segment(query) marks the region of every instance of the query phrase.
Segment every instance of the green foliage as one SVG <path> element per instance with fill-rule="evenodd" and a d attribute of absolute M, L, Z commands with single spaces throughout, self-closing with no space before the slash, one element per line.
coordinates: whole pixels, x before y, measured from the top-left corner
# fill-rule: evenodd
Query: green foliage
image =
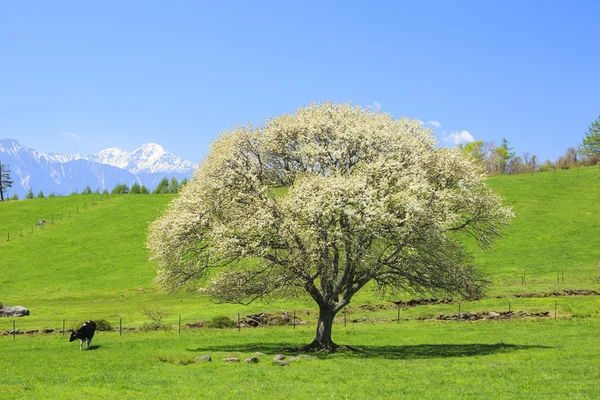
<path fill-rule="evenodd" d="M 109 194 L 108 189 L 104 188 L 106 189 L 103 189 L 102 194 L 103 195 L 107 195 Z"/>
<path fill-rule="evenodd" d="M 19 196 L 17 194 L 13 194 L 10 198 L 10 200 L 19 200 Z"/>
<path fill-rule="evenodd" d="M 25 198 L 27 199 L 31 199 L 35 198 L 32 188 L 29 188 L 27 192 L 26 193 Z"/>
<path fill-rule="evenodd" d="M 582 142 L 579 146 L 579 152 L 586 155 L 590 156 L 600 154 L 600 116 L 589 126 L 588 131 Z"/>
<path fill-rule="evenodd" d="M 162 179 L 161 180 L 157 186 L 152 192 L 152 194 L 163 194 L 170 193 L 169 188 L 169 181 L 166 177 Z"/>
<path fill-rule="evenodd" d="M 53 192 L 52 192 L 47 196 L 50 198 L 56 197 L 54 190 Z"/>
<path fill-rule="evenodd" d="M 111 323 L 105 319 L 95 319 L 94 322 L 95 322 L 97 327 L 96 329 L 99 331 L 113 331 L 114 329 Z"/>
<path fill-rule="evenodd" d="M 141 185 L 137 182 L 132 185 L 130 190 L 129 191 L 130 194 L 141 194 Z"/>
<path fill-rule="evenodd" d="M 185 178 L 180 184 L 175 177 L 169 179 L 165 177 L 161 179 L 161 180 L 157 186 L 152 192 L 152 194 L 175 194 L 179 192 L 184 185 L 189 181 Z"/>
<path fill-rule="evenodd" d="M 44 194 L 42 190 L 40 190 L 37 196 L 37 198 L 45 198 Z"/>
<path fill-rule="evenodd" d="M 484 149 L 484 142 L 481 140 L 470 142 L 464 145 L 460 143 L 459 148 L 464 156 L 471 159 L 480 164 L 483 164 L 485 156 Z"/>
<path fill-rule="evenodd" d="M 109 322 L 105 319 L 95 319 L 93 320 L 96 324 L 96 330 L 99 331 L 113 331 L 114 329 L 111 323 Z M 81 328 L 86 321 L 80 321 L 72 326 L 71 329 L 75 331 Z"/>
<path fill-rule="evenodd" d="M 226 316 L 217 316 L 206 322 L 206 327 L 211 328 L 216 328 L 220 329 L 229 328 L 236 328 L 237 326 L 236 322 L 230 318 Z"/>
<path fill-rule="evenodd" d="M 111 194 L 125 194 L 129 193 L 129 189 L 128 185 L 124 184 L 117 184 L 113 189 L 111 192 Z"/>
<path fill-rule="evenodd" d="M 92 194 L 92 190 L 91 190 L 90 186 L 86 186 L 84 190 L 80 193 L 83 194 Z"/>

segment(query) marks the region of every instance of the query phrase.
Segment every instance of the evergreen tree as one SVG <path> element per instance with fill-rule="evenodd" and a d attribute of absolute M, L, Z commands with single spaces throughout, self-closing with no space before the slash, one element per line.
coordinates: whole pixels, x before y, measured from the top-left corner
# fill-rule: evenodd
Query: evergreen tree
<path fill-rule="evenodd" d="M 179 188 L 179 184 L 178 180 L 174 177 L 172 177 L 169 184 L 168 189 L 169 193 L 178 193 Z"/>
<path fill-rule="evenodd" d="M 129 193 L 129 189 L 128 185 L 124 184 L 117 184 L 113 189 L 111 192 L 111 194 L 125 194 Z"/>
<path fill-rule="evenodd" d="M 13 182 L 10 177 L 10 170 L 7 165 L 0 162 L 0 201 L 4 201 L 4 193 L 8 191 L 6 190 L 13 185 Z"/>
<path fill-rule="evenodd" d="M 579 146 L 579 153 L 589 156 L 600 154 L 600 115 L 589 127 L 585 137 L 582 142 Z"/>
<path fill-rule="evenodd" d="M 27 199 L 31 199 L 35 198 L 34 194 L 32 190 L 32 188 L 29 188 L 26 194 L 25 198 Z"/>
<path fill-rule="evenodd" d="M 132 185 L 130 190 L 129 191 L 130 194 L 141 194 L 141 185 L 137 182 Z"/>
<path fill-rule="evenodd" d="M 44 194 L 42 190 L 41 189 L 37 196 L 39 198 L 45 198 Z"/>
<path fill-rule="evenodd" d="M 169 181 L 166 177 L 162 179 L 161 180 L 157 186 L 153 191 L 152 194 L 162 194 L 169 193 Z"/>

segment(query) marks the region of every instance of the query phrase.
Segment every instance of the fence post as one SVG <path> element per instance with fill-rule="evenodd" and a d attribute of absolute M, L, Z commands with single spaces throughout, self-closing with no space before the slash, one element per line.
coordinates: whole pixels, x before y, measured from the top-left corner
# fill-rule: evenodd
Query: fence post
<path fill-rule="evenodd" d="M 460 322 L 461 305 L 461 304 L 460 302 L 458 305 L 457 321 L 458 322 Z"/>
<path fill-rule="evenodd" d="M 346 328 L 347 324 L 346 309 L 344 307 L 344 325 Z"/>
<path fill-rule="evenodd" d="M 238 313 L 238 325 L 237 323 L 238 327 L 238 332 L 239 332 L 241 328 L 240 321 L 240 313 Z"/>
<path fill-rule="evenodd" d="M 10 241 L 10 234 L 8 231 L 7 236 L 8 234 L 7 241 Z"/>
<path fill-rule="evenodd" d="M 62 330 L 62 336 L 65 336 L 65 319 L 63 319 Z"/>
<path fill-rule="evenodd" d="M 13 339 L 16 339 L 16 322 L 17 321 L 13 320 Z"/>
<path fill-rule="evenodd" d="M 23 230 L 21 227 L 20 234 L 21 238 L 23 235 Z"/>
<path fill-rule="evenodd" d="M 293 320 L 293 327 L 295 330 L 296 324 L 296 312 L 294 309 Z"/>
<path fill-rule="evenodd" d="M 178 335 L 180 335 L 181 331 L 181 315 L 179 315 L 178 330 Z"/>
<path fill-rule="evenodd" d="M 119 323 L 119 335 L 122 336 L 122 318 L 121 316 Z"/>
<path fill-rule="evenodd" d="M 564 272 L 562 272 L 562 282 L 564 285 Z"/>
<path fill-rule="evenodd" d="M 397 310 L 398 318 L 398 323 L 400 323 L 400 305 L 398 305 L 398 312 Z"/>
<path fill-rule="evenodd" d="M 557 300 L 555 300 L 554 303 L 554 319 L 558 318 L 557 317 Z"/>

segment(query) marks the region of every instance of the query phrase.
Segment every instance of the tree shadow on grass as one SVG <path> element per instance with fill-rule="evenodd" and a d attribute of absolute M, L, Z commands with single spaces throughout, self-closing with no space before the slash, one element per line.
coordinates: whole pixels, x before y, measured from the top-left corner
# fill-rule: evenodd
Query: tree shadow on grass
<path fill-rule="evenodd" d="M 523 345 L 498 343 L 494 344 L 437 344 L 403 345 L 396 346 L 392 345 L 372 346 L 342 346 L 334 353 L 321 352 L 309 353 L 319 358 L 327 358 L 333 356 L 345 358 L 373 358 L 402 360 L 407 359 L 417 359 L 463 357 L 467 357 L 507 353 L 523 350 L 546 349 L 553 347 L 547 346 Z M 193 352 L 223 352 L 228 353 L 237 352 L 246 353 L 259 352 L 267 354 L 275 354 L 280 353 L 290 355 L 307 354 L 301 347 L 296 347 L 280 343 L 273 344 L 267 343 L 249 343 L 240 345 L 206 346 L 187 350 Z"/>

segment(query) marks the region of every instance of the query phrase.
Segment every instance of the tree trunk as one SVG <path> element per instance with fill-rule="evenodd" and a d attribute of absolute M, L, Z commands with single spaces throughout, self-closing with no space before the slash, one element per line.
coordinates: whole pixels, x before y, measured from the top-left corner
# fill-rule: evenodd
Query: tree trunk
<path fill-rule="evenodd" d="M 316 332 L 316 336 L 313 342 L 305 347 L 305 350 L 312 351 L 324 350 L 334 352 L 338 346 L 333 342 L 331 337 L 334 318 L 336 314 L 333 310 L 333 307 L 321 306 L 320 309 L 319 318 Z"/>

